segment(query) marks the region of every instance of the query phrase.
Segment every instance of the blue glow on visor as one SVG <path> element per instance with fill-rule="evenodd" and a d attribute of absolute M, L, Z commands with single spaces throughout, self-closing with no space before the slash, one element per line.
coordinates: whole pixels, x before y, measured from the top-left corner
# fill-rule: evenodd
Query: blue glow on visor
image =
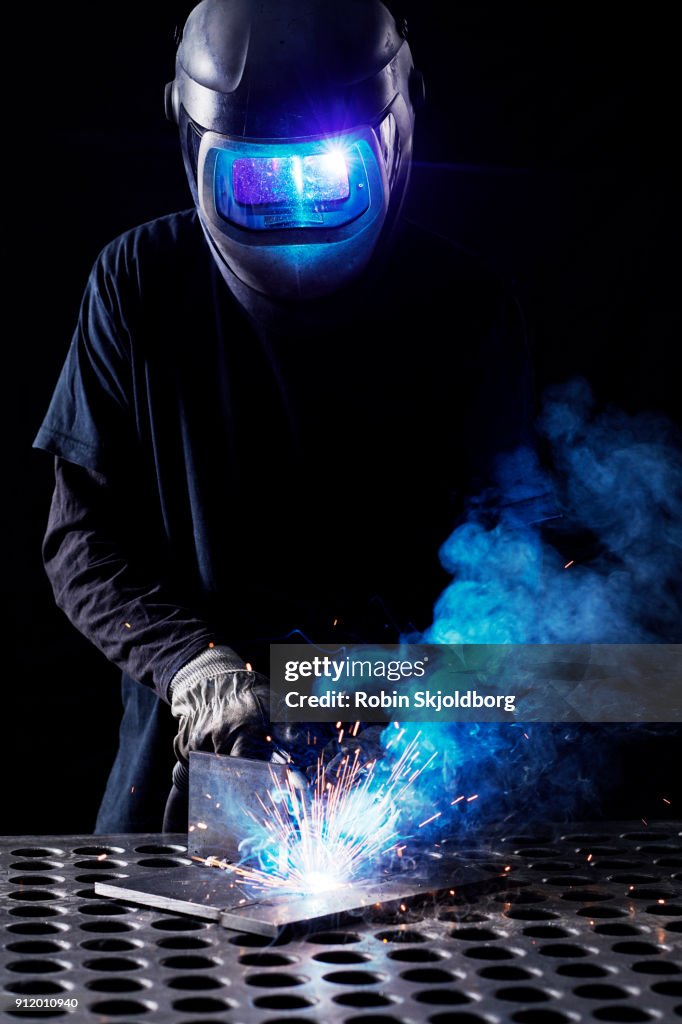
<path fill-rule="evenodd" d="M 235 160 L 232 166 L 232 184 L 235 201 L 245 205 L 256 205 L 276 203 L 287 204 L 305 202 L 314 203 L 348 199 L 349 193 L 348 171 L 343 153 L 339 151 L 309 156 L 242 158 Z"/>
<path fill-rule="evenodd" d="M 223 220 L 243 228 L 254 230 L 311 227 L 338 227 L 359 217 L 369 208 L 374 193 L 381 194 L 382 179 L 376 154 L 365 137 L 356 135 L 341 139 L 283 143 L 250 143 L 239 140 L 225 140 L 224 144 L 212 147 L 207 154 L 206 167 L 213 177 L 212 188 L 216 213 Z"/>

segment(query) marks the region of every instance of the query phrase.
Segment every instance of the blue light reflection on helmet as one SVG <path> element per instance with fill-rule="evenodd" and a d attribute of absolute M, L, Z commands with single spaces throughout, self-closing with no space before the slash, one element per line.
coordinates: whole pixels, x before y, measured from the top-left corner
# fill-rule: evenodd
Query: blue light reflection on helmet
<path fill-rule="evenodd" d="M 365 139 L 356 136 L 348 139 L 321 139 L 283 143 L 245 143 L 240 140 L 230 140 L 207 155 L 213 166 L 215 210 L 221 218 L 238 226 L 258 230 L 269 230 L 285 227 L 338 227 L 360 217 L 370 206 L 372 189 L 382 184 L 375 154 Z"/>
<path fill-rule="evenodd" d="M 304 201 L 312 203 L 347 199 L 349 195 L 348 173 L 344 157 L 341 151 L 304 157 L 296 156 L 287 157 L 241 158 L 234 161 L 232 168 L 234 197 L 236 202 L 247 205 L 300 202 Z"/>

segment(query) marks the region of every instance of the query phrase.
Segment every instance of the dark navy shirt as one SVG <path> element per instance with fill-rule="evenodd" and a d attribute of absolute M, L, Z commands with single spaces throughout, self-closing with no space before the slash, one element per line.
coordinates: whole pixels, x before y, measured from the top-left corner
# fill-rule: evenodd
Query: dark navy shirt
<path fill-rule="evenodd" d="M 53 533 L 45 548 L 58 601 L 79 628 L 131 676 L 164 696 L 173 673 L 209 642 L 225 643 L 267 673 L 266 644 L 298 630 L 319 643 L 341 639 L 394 640 L 401 630 L 426 627 L 433 603 L 447 579 L 438 564 L 438 547 L 454 526 L 465 496 L 488 480 L 495 454 L 529 439 L 531 415 L 526 349 L 517 308 L 497 280 L 465 258 L 451 244 L 407 224 L 382 271 L 341 295 L 296 309 L 246 313 L 229 291 L 213 262 L 194 211 L 185 211 L 140 226 L 110 243 L 98 257 L 87 286 L 76 332 L 36 445 L 58 457 L 62 481 L 55 501 Z"/>

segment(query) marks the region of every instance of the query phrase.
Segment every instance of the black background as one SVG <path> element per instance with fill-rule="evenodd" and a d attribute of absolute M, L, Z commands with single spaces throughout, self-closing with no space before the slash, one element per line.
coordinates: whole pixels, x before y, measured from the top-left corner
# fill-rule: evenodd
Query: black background
<path fill-rule="evenodd" d="M 442 8 L 430 2 L 405 4 L 413 53 L 427 80 L 428 102 L 418 121 L 415 170 L 409 205 L 410 215 L 482 255 L 510 284 L 524 305 L 540 386 L 582 372 L 600 395 L 630 410 L 654 409 L 677 415 L 673 358 L 679 336 L 678 169 L 672 154 L 678 119 L 673 80 L 672 27 L 659 12 L 613 5 L 547 5 L 544 11 L 470 0 Z M 18 555 L 17 572 L 4 575 L 10 606 L 15 608 L 16 666 L 7 686 L 16 708 L 4 716 L 10 741 L 9 804 L 3 831 L 14 833 L 89 831 L 115 746 L 119 713 L 117 673 L 56 611 L 40 562 L 40 543 L 51 492 L 51 466 L 48 457 L 30 450 L 70 340 L 87 274 L 99 248 L 124 229 L 190 203 L 174 129 L 163 118 L 163 85 L 173 75 L 174 29 L 192 5 L 123 2 L 77 9 L 52 6 L 14 36 L 27 61 L 7 85 L 5 132 L 11 156 L 4 166 L 14 184 L 5 196 L 6 219 L 16 216 L 16 230 L 11 239 L 13 327 L 7 342 L 20 363 L 8 406 L 16 408 L 10 434 L 18 443 L 20 470 L 6 502 L 16 518 L 7 532 L 9 555 Z M 674 740 L 646 741 L 623 752 L 621 794 L 603 813 L 662 816 L 680 811 Z M 415 334 L 429 322 L 414 295 Z M 664 805 L 660 797 L 672 795 L 679 807 Z"/>

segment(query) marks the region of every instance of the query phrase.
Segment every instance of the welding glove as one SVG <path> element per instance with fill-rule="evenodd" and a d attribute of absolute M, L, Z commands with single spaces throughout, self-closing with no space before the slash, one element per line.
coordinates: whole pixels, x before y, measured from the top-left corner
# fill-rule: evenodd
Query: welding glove
<path fill-rule="evenodd" d="M 176 759 L 182 764 L 187 764 L 189 751 L 199 751 L 269 760 L 271 749 L 267 736 L 269 729 L 269 683 L 266 677 L 248 669 L 233 651 L 226 647 L 214 647 L 203 652 L 181 669 L 172 679 L 169 690 L 172 714 L 180 721 L 174 744 Z"/>

